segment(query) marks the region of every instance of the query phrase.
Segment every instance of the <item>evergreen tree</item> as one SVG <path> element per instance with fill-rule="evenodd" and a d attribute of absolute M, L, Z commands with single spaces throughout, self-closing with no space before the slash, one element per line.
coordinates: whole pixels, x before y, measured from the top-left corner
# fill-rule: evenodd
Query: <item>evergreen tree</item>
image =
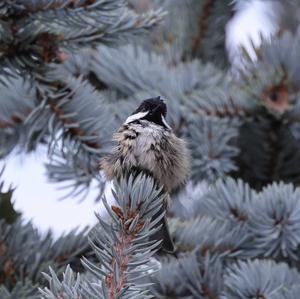
<path fill-rule="evenodd" d="M 236 11 L 244 5 L 243 1 L 183 0 L 132 0 L 127 3 L 121 0 L 68 1 L 50 0 L 36 1 L 17 0 L 0 3 L 1 53 L 0 138 L 2 158 L 18 145 L 33 151 L 40 142 L 49 146 L 48 176 L 53 181 L 71 185 L 71 195 L 84 193 L 95 179 L 99 184 L 99 195 L 110 216 L 107 221 L 98 216 L 99 224 L 89 232 L 72 232 L 54 242 L 50 234 L 42 237 L 30 223 L 24 223 L 11 204 L 11 192 L 1 191 L 0 206 L 8 210 L 0 216 L 0 298 L 84 299 L 89 298 L 159 298 L 242 299 L 246 298 L 297 299 L 300 288 L 299 260 L 300 227 L 299 114 L 300 65 L 299 61 L 300 37 L 297 0 L 287 2 L 285 7 L 276 4 L 280 21 L 278 34 L 255 50 L 258 59 L 253 61 L 245 54 L 243 66 L 232 73 L 225 45 L 225 27 Z M 162 95 L 168 102 L 168 120 L 175 132 L 187 140 L 192 154 L 191 180 L 184 190 L 174 195 L 169 222 L 177 249 L 176 256 L 155 254 L 161 240 L 149 241 L 149 236 L 155 233 L 155 225 L 163 214 L 155 220 L 151 219 L 160 209 L 165 195 L 146 173 L 114 183 L 115 205 L 110 206 L 102 195 L 104 181 L 98 168 L 99 160 L 110 150 L 112 134 L 143 98 Z"/>

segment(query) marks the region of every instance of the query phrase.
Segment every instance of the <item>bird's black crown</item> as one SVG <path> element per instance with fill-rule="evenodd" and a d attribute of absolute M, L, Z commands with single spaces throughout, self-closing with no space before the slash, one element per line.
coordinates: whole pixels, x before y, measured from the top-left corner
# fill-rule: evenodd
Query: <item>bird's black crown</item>
<path fill-rule="evenodd" d="M 139 107 L 138 107 L 134 113 L 150 111 L 148 112 L 153 115 L 156 114 L 160 114 L 166 117 L 167 109 L 167 107 L 165 103 L 161 97 L 159 95 L 159 97 L 147 99 L 143 101 Z"/>
<path fill-rule="evenodd" d="M 163 121 L 162 116 L 166 118 L 167 111 L 167 107 L 165 103 L 161 97 L 159 95 L 159 97 L 147 99 L 143 101 L 139 107 L 135 110 L 133 114 L 135 114 L 141 112 L 148 112 L 147 115 L 142 118 L 142 119 L 150 121 L 160 125 L 166 127 L 165 123 Z"/>

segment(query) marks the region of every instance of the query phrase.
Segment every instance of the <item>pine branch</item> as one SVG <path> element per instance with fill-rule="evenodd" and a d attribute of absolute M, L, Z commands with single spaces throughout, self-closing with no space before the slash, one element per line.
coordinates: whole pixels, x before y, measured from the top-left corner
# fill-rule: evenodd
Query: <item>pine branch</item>
<path fill-rule="evenodd" d="M 199 259 L 193 252 L 192 254 L 182 256 L 177 259 L 161 259 L 162 267 L 157 274 L 156 272 L 151 278 L 152 285 L 151 290 L 155 298 L 167 298 L 190 299 L 194 298 L 209 299 L 215 299 L 219 298 L 218 295 L 223 289 L 223 284 L 222 277 L 224 265 L 222 263 L 220 258 L 207 256 Z"/>
<path fill-rule="evenodd" d="M 287 259 L 292 263 L 297 265 L 298 255 L 298 247 L 300 244 L 300 218 L 298 210 L 299 203 L 297 200 L 300 189 L 294 187 L 290 184 L 273 184 L 257 193 L 246 184 L 241 181 L 237 181 L 228 178 L 224 181 L 220 180 L 208 191 L 204 193 L 193 205 L 194 218 L 190 218 L 177 227 L 175 235 L 178 242 L 178 246 L 183 248 L 188 248 L 188 251 L 195 249 L 202 255 L 209 253 L 214 254 L 219 254 L 226 258 L 231 257 L 248 257 L 264 258 L 271 257 L 276 260 L 283 261 Z"/>
<path fill-rule="evenodd" d="M 22 147 L 31 149 L 33 148 L 31 140 L 27 140 L 28 132 L 28 127 L 24 124 L 26 121 L 37 108 L 38 104 L 34 97 L 33 89 L 29 82 L 25 80 L 25 81 L 20 77 L 15 77 L 9 76 L 6 78 L 1 75 L 0 80 L 3 85 L 0 85 L 1 94 L 0 95 L 0 139 L 1 147 L 0 156 L 3 157 L 6 155 L 18 144 Z"/>
<path fill-rule="evenodd" d="M 73 78 L 68 74 L 52 71 L 47 80 L 44 78 L 31 87 L 28 83 L 20 78 L 13 80 L 7 79 L 7 87 L 3 88 L 2 97 L 0 97 L 0 119 L 6 127 L 1 130 L 1 142 L 3 142 L 2 155 L 6 154 L 18 143 L 26 150 L 32 150 L 40 142 L 48 143 L 50 162 L 48 166 L 49 176 L 55 181 L 74 181 L 75 193 L 80 189 L 86 192 L 93 181 L 97 181 L 101 190 L 103 186 L 103 181 L 99 176 L 98 164 L 101 156 L 107 152 L 112 133 L 116 128 L 110 116 L 110 108 L 106 106 L 102 96 L 91 87 L 88 83 L 80 78 Z M 23 94 L 27 95 L 25 100 Z M 26 115 L 23 111 L 28 111 Z M 11 141 L 7 141 L 8 137 Z"/>
<path fill-rule="evenodd" d="M 68 267 L 65 272 L 62 282 L 59 281 L 54 271 L 50 269 L 51 276 L 45 275 L 50 284 L 50 289 L 47 288 L 40 290 L 43 298 L 61 298 L 58 296 L 65 296 L 64 298 L 74 299 L 83 298 L 110 298 L 108 299 L 122 298 L 126 299 L 133 298 L 152 298 L 149 294 L 146 288 L 147 285 L 140 282 L 141 277 L 148 276 L 155 270 L 154 266 L 150 264 L 149 259 L 157 250 L 161 240 L 148 241 L 149 237 L 155 233 L 159 228 L 155 227 L 163 215 L 158 216 L 155 220 L 153 217 L 160 209 L 165 196 L 161 191 L 154 183 L 152 179 L 141 174 L 136 177 L 131 176 L 126 179 L 122 179 L 119 183 L 115 182 L 115 189 L 113 193 L 115 197 L 117 205 L 109 207 L 105 197 L 103 200 L 105 206 L 110 216 L 110 220 L 105 221 L 98 216 L 99 224 L 91 233 L 90 245 L 91 245 L 99 262 L 98 264 L 85 258 L 82 259 L 82 263 L 90 275 L 83 278 L 79 277 L 75 278 L 73 271 Z"/>
<path fill-rule="evenodd" d="M 195 90 L 190 94 L 188 96 L 185 101 L 185 104 L 188 110 L 195 115 L 204 116 L 208 116 L 220 118 L 237 118 L 243 120 L 253 120 L 257 106 L 255 102 L 250 100 L 241 89 L 237 89 L 234 82 L 225 82 L 223 86 L 211 88 L 211 87 L 204 89 Z"/>
<path fill-rule="evenodd" d="M 180 63 L 174 67 L 170 66 L 164 57 L 153 52 L 149 53 L 141 48 L 137 48 L 132 46 L 125 46 L 117 49 L 113 49 L 105 47 L 100 47 L 92 53 L 88 54 L 84 53 L 66 63 L 65 68 L 75 75 L 79 70 L 84 72 L 87 77 L 90 72 L 96 77 L 98 84 L 106 89 L 112 90 L 121 95 L 128 103 L 132 98 L 139 99 L 151 96 L 156 96 L 159 94 L 170 102 L 168 115 L 169 121 L 174 128 L 183 128 L 182 123 L 186 116 L 182 110 L 182 103 L 192 102 L 192 96 L 194 91 L 208 88 L 213 85 L 224 86 L 226 81 L 225 74 L 221 71 L 209 64 L 205 66 L 198 61 L 184 63 Z M 84 61 L 84 67 L 79 66 L 82 61 Z M 184 130 L 178 129 L 178 133 Z M 86 60 L 91 60 L 87 63 Z"/>
<path fill-rule="evenodd" d="M 102 280 L 103 293 L 105 298 L 116 298 L 122 294 L 122 298 L 132 298 L 139 295 L 139 298 L 148 298 L 143 287 L 134 282 L 152 269 L 148 263 L 150 258 L 157 248 L 161 241 L 147 241 L 150 235 L 154 234 L 157 229 L 155 225 L 163 215 L 161 215 L 156 219 L 151 219 L 160 208 L 165 195 L 160 195 L 161 189 L 157 189 L 152 180 L 144 175 L 140 175 L 135 178 L 131 176 L 127 180 L 122 179 L 120 183 L 115 185 L 115 191 L 114 195 L 117 202 L 118 206 L 108 207 L 104 198 L 104 202 L 108 212 L 110 214 L 112 223 L 106 223 L 98 217 L 102 230 L 96 232 L 97 241 L 91 243 L 102 266 L 101 268 L 90 263 L 88 260 L 84 259 L 83 263 L 87 269 L 93 273 Z"/>
<path fill-rule="evenodd" d="M 290 286 L 281 288 L 281 290 L 275 293 L 272 297 L 272 299 L 297 299 L 299 294 L 300 286 L 299 284 L 297 284 Z"/>
<path fill-rule="evenodd" d="M 84 298 L 80 294 L 80 287 L 81 277 L 78 273 L 75 277 L 75 274 L 68 264 L 63 274 L 63 278 L 61 283 L 56 274 L 50 266 L 50 275 L 43 273 L 45 277 L 48 281 L 50 285 L 50 289 L 45 288 L 43 289 L 39 288 L 40 293 L 42 298 L 49 299 L 61 299 L 59 298 L 68 299 L 80 299 Z"/>
<path fill-rule="evenodd" d="M 219 255 L 228 258 L 232 258 L 237 257 L 241 258 L 250 257 L 255 254 L 252 252 L 247 252 L 244 248 L 251 245 L 251 235 L 247 229 L 241 225 L 235 227 L 227 221 L 218 221 L 212 218 L 206 217 L 199 217 L 185 222 L 182 227 L 178 227 L 175 233 L 175 237 L 178 242 L 178 249 L 182 252 L 190 253 L 196 250 L 199 255 L 204 257 L 209 254 L 214 255 Z"/>
<path fill-rule="evenodd" d="M 298 254 L 297 252 L 300 240 L 298 236 L 299 226 L 298 228 L 300 218 L 297 211 L 299 192 L 299 188 L 295 189 L 292 184 L 287 185 L 282 184 L 273 184 L 263 189 L 261 193 L 258 194 L 257 198 L 253 203 L 250 222 L 250 229 L 254 234 L 256 243 L 256 247 L 260 249 L 262 255 L 283 258 L 287 257 L 291 260 L 298 260 Z"/>
<path fill-rule="evenodd" d="M 202 198 L 197 200 L 195 198 L 192 210 L 195 217 L 200 215 L 207 216 L 220 220 L 229 222 L 236 227 L 242 226 L 249 221 L 249 211 L 255 196 L 255 191 L 251 189 L 249 185 L 241 180 L 235 180 L 231 178 L 226 178 L 226 180 L 219 180 L 214 184 L 214 188 L 203 192 Z"/>
<path fill-rule="evenodd" d="M 5 286 L 1 285 L 0 288 L 0 298 L 3 299 L 17 299 L 15 298 L 22 299 L 39 299 L 40 297 L 37 289 L 36 286 L 35 286 L 30 283 L 23 284 L 18 282 L 10 292 Z"/>
<path fill-rule="evenodd" d="M 49 144 L 49 152 L 51 161 L 48 167 L 49 175 L 53 181 L 76 180 L 72 185 L 76 188 L 73 192 L 86 191 L 93 181 L 96 181 L 102 191 L 104 182 L 99 177 L 98 165 L 101 155 L 106 152 L 113 129 L 110 125 L 109 113 L 98 99 L 99 95 L 94 93 L 93 88 L 79 77 L 72 79 L 69 73 L 65 79 L 54 64 L 60 64 L 66 60 L 66 55 L 80 47 L 91 46 L 101 43 L 112 44 L 130 35 L 134 35 L 150 29 L 160 21 L 163 14 L 160 10 L 138 15 L 128 9 L 125 2 L 121 0 L 101 1 L 49 1 L 44 0 L 27 2 L 5 2 L 0 9 L 6 12 L 2 24 L 1 31 L 3 39 L 0 47 L 3 75 L 1 79 L 7 86 L 5 101 L 0 109 L 0 126 L 3 143 L 7 145 L 1 154 L 5 155 L 18 143 L 22 143 L 22 147 L 32 149 L 41 141 Z M 20 81 L 21 96 L 17 99 L 13 85 L 16 80 Z M 28 94 L 29 101 L 20 101 L 24 94 Z M 13 97 L 14 101 L 7 105 L 7 97 Z M 12 76 L 15 72 L 19 77 L 15 80 Z M 81 101 L 89 97 L 90 107 L 87 101 Z M 25 77 L 25 83 L 22 82 L 21 77 Z M 93 109 L 96 102 L 97 109 Z M 6 106 L 10 108 L 8 112 Z"/>
<path fill-rule="evenodd" d="M 207 256 L 199 262 L 194 254 L 190 256 L 183 258 L 180 261 L 181 266 L 180 270 L 180 276 L 183 277 L 184 284 L 193 296 L 194 298 L 213 299 L 218 299 L 218 294 L 223 286 L 219 283 L 221 280 L 221 271 L 223 266 L 218 258 L 211 258 Z M 209 269 L 205 266 L 208 264 L 210 265 Z"/>
<path fill-rule="evenodd" d="M 88 191 L 88 187 L 95 181 L 99 186 L 100 191 L 103 187 L 103 180 L 99 175 L 99 161 L 102 155 L 107 152 L 111 137 L 114 128 L 109 109 L 89 84 L 79 79 L 72 79 L 61 81 L 63 85 L 55 89 L 52 94 L 44 95 L 47 99 L 48 106 L 46 119 L 48 123 L 49 133 L 51 138 L 49 144 L 50 162 L 47 167 L 51 180 L 60 182 L 73 181 L 71 188 L 74 194 Z M 56 78 L 62 75 L 57 74 Z"/>
<path fill-rule="evenodd" d="M 101 101 L 96 99 L 97 95 L 91 87 L 85 82 L 79 79 L 74 79 L 70 78 L 66 83 L 58 81 L 48 82 L 41 82 L 43 90 L 36 88 L 37 98 L 41 104 L 46 100 L 51 114 L 55 115 L 56 120 L 61 123 L 65 135 L 70 135 L 72 139 L 77 140 L 85 149 L 93 151 L 97 153 L 102 146 L 99 140 L 99 134 L 101 127 L 99 124 L 100 120 L 102 121 L 104 115 L 107 114 L 106 110 Z M 50 134 L 55 135 L 61 127 L 57 128 L 57 123 L 53 123 L 50 129 Z M 95 124 L 94 118 L 98 117 L 98 124 Z M 58 73 L 51 75 L 54 77 L 60 77 Z M 106 117 L 106 124 L 109 124 L 108 117 Z M 84 101 L 82 101 L 83 97 L 87 97 L 88 99 Z M 78 119 L 84 117 L 85 115 L 86 119 Z M 102 125 L 103 132 L 105 130 Z M 81 89 L 85 90 L 82 93 Z"/>
<path fill-rule="evenodd" d="M 162 268 L 156 277 L 150 279 L 155 283 L 153 293 L 158 298 L 215 298 L 247 298 L 259 296 L 263 298 L 285 298 L 285 296 L 294 296 L 295 292 L 299 286 L 298 260 L 299 236 L 299 204 L 298 199 L 299 188 L 294 189 L 293 185 L 273 184 L 258 193 L 241 181 L 237 181 L 228 178 L 224 181 L 220 180 L 197 197 L 193 203 L 189 217 L 175 224 L 175 238 L 182 267 L 180 267 L 172 260 L 169 264 L 162 260 Z M 178 275 L 178 279 L 172 275 L 166 275 L 171 270 Z M 184 204 L 188 205 L 188 198 L 184 197 Z"/>
<path fill-rule="evenodd" d="M 48 77 L 48 82 L 44 77 L 39 84 L 29 87 L 27 82 L 19 78 L 13 81 L 8 80 L 9 85 L 3 90 L 3 102 L 0 101 L 0 117 L 2 112 L 3 122 L 10 126 L 1 131 L 3 138 L 11 137 L 14 145 L 19 142 L 26 149 L 33 149 L 40 141 L 48 143 L 51 162 L 48 169 L 50 177 L 54 180 L 60 181 L 75 180 L 75 187 L 81 188 L 85 186 L 84 191 L 91 184 L 92 180 L 97 180 L 100 187 L 104 183 L 99 177 L 98 165 L 100 158 L 107 150 L 112 133 L 115 128 L 110 117 L 109 109 L 99 95 L 90 85 L 79 78 L 73 78 L 69 75 L 65 76 L 63 80 L 59 80 L 63 75 L 53 71 Z M 21 115 L 26 109 L 30 111 L 29 115 Z M 21 130 L 20 135 L 13 133 L 12 130 Z M 10 142 L 3 149 L 10 151 Z M 14 114 L 20 115 L 20 121 L 14 117 Z M 28 99 L 24 99 L 23 94 L 28 94 Z M 14 119 L 13 124 L 9 119 Z M 8 103 L 7 97 L 11 99 Z"/>
<path fill-rule="evenodd" d="M 97 8 L 97 6 L 101 5 L 101 1 L 93 0 L 55 0 L 50 2 L 46 0 L 35 1 L 27 2 L 19 2 L 15 1 L 15 3 L 11 3 L 10 1 L 4 0 L 1 9 L 8 11 L 10 15 L 21 13 L 27 15 L 37 13 L 41 11 L 50 10 L 56 10 L 66 8 L 75 10 L 79 10 L 83 8 Z"/>
<path fill-rule="evenodd" d="M 196 37 L 194 38 L 192 50 L 192 55 L 195 56 L 201 47 L 201 44 L 203 40 L 207 33 L 208 24 L 208 20 L 212 11 L 214 5 L 214 1 L 212 0 L 206 0 L 203 5 L 202 11 L 201 15 L 198 20 L 198 33 Z"/>
<path fill-rule="evenodd" d="M 228 57 L 225 40 L 226 36 L 226 26 L 228 22 L 229 22 L 233 15 L 232 5 L 232 1 L 213 1 L 214 4 L 212 4 L 208 19 L 206 33 L 202 39 L 199 49 L 198 56 L 202 61 L 207 62 L 212 62 L 221 68 L 228 68 L 230 63 Z"/>
<path fill-rule="evenodd" d="M 162 259 L 161 262 L 162 266 L 159 271 L 154 274 L 150 276 L 150 281 L 153 283 L 149 286 L 154 297 L 155 298 L 177 298 L 192 299 L 192 296 L 187 297 L 186 287 L 182 283 L 182 277 L 176 274 L 180 272 L 180 265 L 178 259 L 174 258 L 166 259 Z"/>
<path fill-rule="evenodd" d="M 46 270 L 50 264 L 59 272 L 67 264 L 73 262 L 82 253 L 86 251 L 87 247 L 87 242 L 85 232 L 77 233 L 73 231 L 54 242 L 51 233 L 49 233 L 42 237 L 33 227 L 31 223 L 23 224 L 20 219 L 11 225 L 7 224 L 2 221 L 0 223 L 0 281 L 8 290 L 12 290 L 17 283 L 25 283 L 30 280 L 33 283 L 43 283 L 40 272 Z"/>
<path fill-rule="evenodd" d="M 2 43 L 0 48 L 1 55 L 0 64 L 4 67 L 23 71 L 27 72 L 30 70 L 36 71 L 49 62 L 60 62 L 64 61 L 68 52 L 72 49 L 102 42 L 111 44 L 121 40 L 125 40 L 127 35 L 133 35 L 150 29 L 161 21 L 163 14 L 160 10 L 148 12 L 143 15 L 137 15 L 126 7 L 125 1 L 121 0 L 101 1 L 97 0 L 93 1 L 59 1 L 46 0 L 42 1 L 33 1 L 26 3 L 15 3 L 7 2 L 0 7 L 6 13 L 2 17 Z M 5 68 L 1 71 L 6 72 Z"/>
<path fill-rule="evenodd" d="M 29 82 L 24 81 L 21 77 L 7 78 L 0 78 L 3 84 L 1 87 L 0 106 L 0 129 L 7 129 L 16 126 L 20 125 L 32 111 L 36 104 L 34 100 L 33 94 Z"/>
<path fill-rule="evenodd" d="M 151 40 L 146 40 L 143 44 L 146 49 L 154 49 L 157 53 L 162 53 L 170 64 L 175 65 L 183 61 L 189 61 L 193 59 L 198 58 L 205 62 L 211 62 L 223 68 L 228 68 L 229 64 L 226 51 L 225 42 L 225 30 L 226 24 L 232 17 L 232 1 L 188 0 L 165 0 L 161 2 L 153 1 L 155 7 L 159 2 L 168 13 L 163 24 L 161 29 L 153 32 Z M 179 20 L 178 15 L 181 16 Z"/>
<path fill-rule="evenodd" d="M 237 169 L 233 159 L 238 154 L 239 150 L 236 145 L 236 139 L 238 135 L 238 130 L 240 125 L 238 121 L 221 120 L 210 118 L 203 118 L 196 120 L 190 121 L 188 128 L 189 130 L 189 140 L 192 151 L 193 162 L 192 171 L 192 176 L 193 180 L 198 181 L 205 178 L 207 180 L 211 182 L 229 172 Z"/>
<path fill-rule="evenodd" d="M 225 291 L 221 298 L 226 299 L 261 298 L 272 298 L 281 294 L 278 298 L 284 299 L 282 292 L 286 289 L 299 285 L 300 281 L 299 273 L 295 270 L 291 269 L 285 264 L 281 263 L 277 264 L 273 261 L 269 260 L 263 261 L 253 260 L 255 261 L 241 261 L 229 268 L 225 277 Z"/>

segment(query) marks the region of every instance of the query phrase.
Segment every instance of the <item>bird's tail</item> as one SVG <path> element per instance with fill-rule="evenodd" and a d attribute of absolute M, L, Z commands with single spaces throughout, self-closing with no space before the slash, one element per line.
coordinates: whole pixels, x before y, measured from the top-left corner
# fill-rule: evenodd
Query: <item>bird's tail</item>
<path fill-rule="evenodd" d="M 161 226 L 161 228 L 154 234 L 150 237 L 150 240 L 162 240 L 161 246 L 160 250 L 167 253 L 171 253 L 170 254 L 175 252 L 175 247 L 172 239 L 170 234 L 168 225 L 166 215 L 157 223 L 157 226 Z M 153 216 L 154 219 L 158 217 L 164 210 L 163 206 L 156 215 Z"/>

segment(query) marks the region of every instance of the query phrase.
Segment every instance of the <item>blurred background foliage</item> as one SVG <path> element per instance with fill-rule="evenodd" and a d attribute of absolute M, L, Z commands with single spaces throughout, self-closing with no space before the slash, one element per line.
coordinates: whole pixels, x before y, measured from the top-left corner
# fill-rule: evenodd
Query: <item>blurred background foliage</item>
<path fill-rule="evenodd" d="M 262 1 L 266 6 L 266 19 L 273 21 L 272 35 L 246 49 L 241 47 L 238 54 L 232 52 L 226 32 L 232 21 L 250 2 L 241 0 L 229 1 L 201 0 L 77 0 L 5 1 L 0 4 L 0 128 L 1 158 L 5 157 L 14 150 L 34 151 L 40 143 L 48 147 L 47 175 L 52 182 L 64 183 L 70 191 L 66 196 L 85 195 L 93 181 L 98 183 L 97 201 L 101 198 L 106 183 L 98 166 L 100 158 L 110 151 L 112 134 L 139 103 L 147 97 L 160 95 L 168 101 L 168 121 L 176 133 L 187 140 L 192 154 L 192 173 L 186 188 L 174 196 L 169 222 L 177 249 L 176 257 L 155 255 L 158 244 L 145 241 L 154 230 L 149 215 L 158 209 L 161 201 L 151 180 L 142 177 L 116 186 L 117 209 L 103 200 L 111 219 L 106 221 L 99 217 L 99 225 L 89 234 L 74 231 L 56 240 L 49 234 L 43 236 L 29 223 L 24 223 L 11 204 L 11 189 L 0 194 L 0 298 L 54 298 L 242 298 L 298 298 L 299 277 L 300 210 L 299 195 L 300 170 L 299 138 L 300 38 L 299 23 L 300 13 L 298 1 Z M 136 209 L 138 191 L 143 199 L 143 214 Z M 128 243 L 121 242 L 124 234 L 132 239 Z M 135 198 L 127 205 L 121 203 L 129 198 Z M 86 256 L 81 265 L 79 258 Z"/>

